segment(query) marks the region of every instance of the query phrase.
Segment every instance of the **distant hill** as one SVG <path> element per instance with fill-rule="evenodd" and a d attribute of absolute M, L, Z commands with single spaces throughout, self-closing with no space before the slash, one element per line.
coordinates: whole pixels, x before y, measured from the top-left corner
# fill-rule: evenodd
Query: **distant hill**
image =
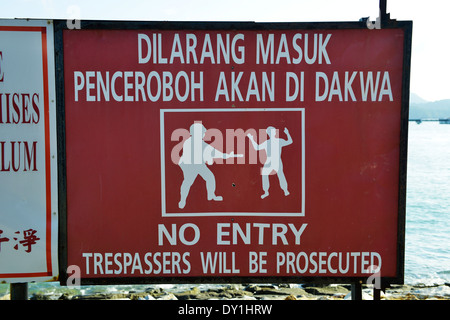
<path fill-rule="evenodd" d="M 412 93 L 410 98 L 410 102 L 409 119 L 437 119 L 450 118 L 450 99 L 435 101 L 431 102 L 427 101 Z"/>
<path fill-rule="evenodd" d="M 410 96 L 410 105 L 411 103 L 416 104 L 426 103 L 430 101 L 428 101 L 422 98 L 416 94 L 415 93 L 411 93 Z"/>

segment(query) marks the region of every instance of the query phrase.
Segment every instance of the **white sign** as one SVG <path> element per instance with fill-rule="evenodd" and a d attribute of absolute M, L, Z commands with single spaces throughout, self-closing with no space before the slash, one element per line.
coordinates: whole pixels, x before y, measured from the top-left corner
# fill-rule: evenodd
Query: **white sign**
<path fill-rule="evenodd" d="M 19 282 L 56 280 L 58 275 L 57 238 L 58 217 L 57 208 L 57 168 L 55 82 L 53 32 L 53 22 L 45 20 L 0 20 L 0 280 L 7 282 Z"/>

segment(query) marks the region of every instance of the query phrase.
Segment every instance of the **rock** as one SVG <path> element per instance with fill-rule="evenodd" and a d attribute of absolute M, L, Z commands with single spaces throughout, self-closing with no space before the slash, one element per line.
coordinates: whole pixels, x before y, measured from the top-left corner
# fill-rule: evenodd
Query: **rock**
<path fill-rule="evenodd" d="M 280 288 L 294 288 L 298 285 L 295 284 L 292 284 L 282 283 L 277 286 Z"/>
<path fill-rule="evenodd" d="M 69 300 L 73 297 L 68 293 L 64 293 L 57 299 L 60 300 Z"/>
<path fill-rule="evenodd" d="M 255 297 L 251 296 L 244 295 L 242 296 L 229 299 L 230 300 L 258 300 Z"/>
<path fill-rule="evenodd" d="M 149 295 L 144 295 L 146 296 L 140 297 L 136 300 L 156 300 L 153 296 Z"/>
<path fill-rule="evenodd" d="M 96 294 L 84 295 L 77 295 L 73 297 L 73 300 L 106 300 L 110 298 L 105 294 L 95 293 Z"/>
<path fill-rule="evenodd" d="M 160 296 L 157 300 L 178 300 L 176 296 L 172 293 L 171 293 L 164 295 Z"/>
<path fill-rule="evenodd" d="M 331 295 L 342 294 L 346 294 L 350 291 L 348 289 L 342 286 L 335 286 L 329 285 L 331 286 L 319 287 L 306 287 L 304 290 L 308 293 L 315 295 Z"/>
<path fill-rule="evenodd" d="M 253 295 L 259 299 L 267 298 L 268 297 L 272 299 L 283 299 L 291 295 L 297 298 L 300 297 L 304 297 L 309 298 L 313 296 L 301 288 L 295 287 L 288 286 L 290 287 L 266 286 L 262 287 L 254 287 Z"/>
<path fill-rule="evenodd" d="M 373 289 L 365 288 L 367 289 L 363 289 L 361 293 L 362 293 L 361 298 L 362 296 L 362 300 L 374 300 L 373 293 Z M 350 290 L 344 297 L 340 297 L 341 296 L 337 295 L 334 297 L 337 298 L 338 296 L 343 299 L 344 300 L 352 300 L 352 293 Z M 382 290 L 380 293 L 380 299 L 384 299 L 386 298 L 384 293 Z"/>
<path fill-rule="evenodd" d="M 364 291 L 362 293 L 362 300 L 373 300 L 373 296 Z M 345 300 L 352 300 L 351 292 L 350 292 L 342 299 Z"/>
<path fill-rule="evenodd" d="M 320 296 L 316 299 L 319 300 L 332 300 L 334 299 L 330 296 L 326 295 L 324 296 Z"/>
<path fill-rule="evenodd" d="M 151 288 L 149 288 L 145 290 L 145 293 L 151 296 L 156 299 L 162 296 L 168 294 L 163 290 L 165 289 L 159 288 L 155 289 Z"/>
<path fill-rule="evenodd" d="M 416 295 L 409 293 L 405 295 L 401 300 L 419 300 L 419 299 Z"/>
<path fill-rule="evenodd" d="M 233 297 L 251 296 L 253 295 L 253 293 L 245 290 L 235 289 L 227 289 L 222 292 Z"/>
<path fill-rule="evenodd" d="M 393 284 L 388 288 L 385 290 L 388 291 L 391 293 L 402 293 L 408 291 L 410 291 L 412 288 L 412 286 L 408 285 L 401 285 Z"/>
<path fill-rule="evenodd" d="M 127 297 L 131 300 L 155 300 L 155 298 L 151 295 L 145 292 L 134 292 L 127 295 Z M 149 298 L 150 297 L 152 298 Z"/>
<path fill-rule="evenodd" d="M 415 295 L 420 299 L 427 299 L 431 297 L 442 298 L 440 299 L 447 298 L 445 297 L 450 298 L 450 287 L 449 287 L 445 285 L 442 285 L 438 286 L 433 286 L 425 288 L 420 288 L 411 290 L 411 292 Z"/>
<path fill-rule="evenodd" d="M 80 290 L 64 292 L 44 291 L 30 295 L 30 300 L 108 300 L 112 299 L 119 300 L 123 299 L 136 300 L 209 300 L 213 299 L 220 300 L 226 299 L 241 300 L 345 300 L 351 299 L 350 285 L 341 284 L 337 285 L 307 283 L 302 286 L 295 284 L 239 284 L 217 285 L 196 285 L 182 292 L 177 292 L 182 288 L 187 287 L 174 285 L 161 287 L 148 287 L 145 291 L 133 290 L 125 291 L 114 289 L 114 291 L 99 287 L 97 292 L 87 294 L 84 290 Z M 436 285 L 392 285 L 381 292 L 381 299 L 390 300 L 450 300 L 450 283 Z M 372 286 L 363 286 L 362 294 L 364 300 L 373 300 L 373 291 Z M 0 300 L 10 300 L 9 294 L 0 296 Z"/>
<path fill-rule="evenodd" d="M 29 300 L 52 300 L 50 296 L 45 294 L 37 293 L 33 293 L 29 298 Z"/>
<path fill-rule="evenodd" d="M 196 299 L 196 298 L 200 293 L 200 289 L 197 287 L 195 287 L 190 290 L 178 293 L 175 293 L 175 297 L 176 296 L 178 300 L 185 300 Z"/>

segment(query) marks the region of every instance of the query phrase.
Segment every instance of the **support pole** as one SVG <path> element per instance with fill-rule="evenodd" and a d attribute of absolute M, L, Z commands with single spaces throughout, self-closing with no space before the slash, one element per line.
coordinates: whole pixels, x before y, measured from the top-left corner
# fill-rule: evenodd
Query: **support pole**
<path fill-rule="evenodd" d="M 387 0 L 380 0 L 379 4 L 380 14 L 381 19 L 382 17 L 386 15 L 387 7 Z"/>
<path fill-rule="evenodd" d="M 384 27 L 385 23 L 389 21 L 390 19 L 390 14 L 387 13 L 387 0 L 380 0 L 379 3 L 379 15 L 381 26 L 382 27 Z"/>
<path fill-rule="evenodd" d="M 359 282 L 352 283 L 351 292 L 351 299 L 354 300 L 362 300 L 362 287 L 361 282 L 357 281 Z"/>
<path fill-rule="evenodd" d="M 10 286 L 10 292 L 11 300 L 28 300 L 28 283 L 11 283 Z"/>
<path fill-rule="evenodd" d="M 381 289 L 374 288 L 373 291 L 373 300 L 381 300 Z"/>

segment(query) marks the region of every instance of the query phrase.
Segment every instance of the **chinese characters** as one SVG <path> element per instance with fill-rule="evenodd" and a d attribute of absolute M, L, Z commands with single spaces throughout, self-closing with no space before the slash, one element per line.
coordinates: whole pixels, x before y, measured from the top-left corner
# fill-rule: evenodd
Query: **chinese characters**
<path fill-rule="evenodd" d="M 12 246 L 14 250 L 22 249 L 29 254 L 32 250 L 32 246 L 36 244 L 40 239 L 36 234 L 37 230 L 31 229 L 20 231 L 16 231 L 12 237 L 8 237 L 4 235 L 4 231 L 0 229 L 0 253 L 2 249 L 2 246 L 7 243 Z"/>

